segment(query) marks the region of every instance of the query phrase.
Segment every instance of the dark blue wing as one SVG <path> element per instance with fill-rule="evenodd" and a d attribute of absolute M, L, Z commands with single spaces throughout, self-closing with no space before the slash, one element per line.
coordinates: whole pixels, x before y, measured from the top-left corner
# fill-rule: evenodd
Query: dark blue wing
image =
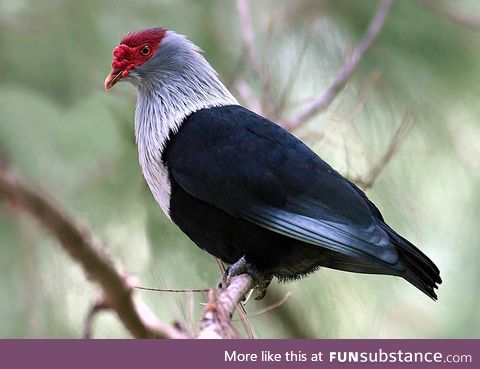
<path fill-rule="evenodd" d="M 374 258 L 387 264 L 395 264 L 399 257 L 397 249 L 390 241 L 390 237 L 380 225 L 381 215 L 360 190 L 341 176 L 299 140 L 273 123 L 254 113 L 239 106 L 228 106 L 201 110 L 188 117 L 179 132 L 171 139 L 163 158 L 176 182 L 192 196 L 214 205 L 234 216 L 243 218 L 267 229 L 311 244 L 316 245 L 347 255 L 362 258 Z"/>

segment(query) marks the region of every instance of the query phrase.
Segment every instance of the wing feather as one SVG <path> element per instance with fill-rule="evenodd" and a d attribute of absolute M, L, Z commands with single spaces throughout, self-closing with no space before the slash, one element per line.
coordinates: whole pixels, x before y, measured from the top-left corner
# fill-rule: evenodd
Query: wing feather
<path fill-rule="evenodd" d="M 189 194 L 201 200 L 216 206 L 235 217 L 240 217 L 267 229 L 310 244 L 320 246 L 339 253 L 364 260 L 373 258 L 384 263 L 395 264 L 399 257 L 397 249 L 393 246 L 387 233 L 380 225 L 378 211 L 360 190 L 341 176 L 299 140 L 273 123 L 239 106 L 204 109 L 190 116 L 168 145 L 164 157 L 173 178 Z"/>

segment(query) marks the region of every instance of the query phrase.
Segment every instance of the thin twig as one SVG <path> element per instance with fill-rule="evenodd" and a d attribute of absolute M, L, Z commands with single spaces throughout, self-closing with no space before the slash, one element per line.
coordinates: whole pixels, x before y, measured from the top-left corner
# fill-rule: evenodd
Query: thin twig
<path fill-rule="evenodd" d="M 269 112 L 272 105 L 272 98 L 270 88 L 270 82 L 255 55 L 255 50 L 254 46 L 255 42 L 255 34 L 252 19 L 250 0 L 236 0 L 236 4 L 241 26 L 241 32 L 242 42 L 248 64 L 260 82 L 261 83 L 262 95 L 260 107 L 263 111 L 258 111 L 261 115 L 265 111 Z"/>
<path fill-rule="evenodd" d="M 242 301 L 247 294 L 254 286 L 254 280 L 247 274 L 242 274 L 232 279 L 226 289 L 217 294 L 216 289 L 211 291 L 209 295 L 209 303 L 206 305 L 198 338 L 231 338 L 235 331 L 231 324 L 231 319 L 239 302 Z"/>
<path fill-rule="evenodd" d="M 298 79 L 302 64 L 313 33 L 313 24 L 310 24 L 307 33 L 306 37 L 305 37 L 299 54 L 294 64 L 286 84 L 280 96 L 277 104 L 271 117 L 276 120 L 282 115 L 287 105 L 288 100 Z"/>
<path fill-rule="evenodd" d="M 312 333 L 308 324 L 304 324 L 302 317 L 297 314 L 292 306 L 287 303 L 283 308 L 275 311 L 274 317 L 278 324 L 282 325 L 286 331 L 288 331 L 290 336 L 294 338 L 310 338 Z M 269 290 L 264 299 L 269 306 L 276 304 L 283 299 L 283 294 L 278 285 L 269 286 Z"/>
<path fill-rule="evenodd" d="M 320 112 L 326 109 L 343 89 L 357 68 L 362 58 L 374 43 L 383 27 L 393 4 L 395 0 L 382 0 L 374 17 L 371 22 L 365 35 L 353 52 L 351 56 L 344 65 L 333 82 L 318 98 L 301 110 L 299 114 L 282 123 L 283 127 L 290 130 L 297 128 L 312 118 Z"/>
<path fill-rule="evenodd" d="M 407 109 L 401 123 L 395 133 L 387 148 L 382 156 L 374 166 L 372 167 L 364 178 L 359 178 L 351 180 L 364 189 L 368 189 L 372 187 L 374 183 L 383 170 L 388 164 L 392 159 L 397 152 L 402 143 L 406 137 L 409 131 L 413 124 L 412 112 Z"/>
<path fill-rule="evenodd" d="M 432 11 L 433 12 L 455 23 L 468 28 L 478 31 L 480 30 L 480 16 L 474 16 L 466 12 L 464 12 L 442 2 L 438 0 L 416 0 L 416 2 Z"/>
<path fill-rule="evenodd" d="M 291 297 L 292 293 L 292 292 L 288 291 L 280 300 L 264 308 L 259 310 L 252 313 L 247 314 L 246 317 L 248 319 L 262 315 L 268 312 L 278 308 L 284 304 Z M 235 320 L 236 319 L 232 320 L 235 321 Z"/>
<path fill-rule="evenodd" d="M 238 320 L 240 320 L 246 332 L 249 339 L 254 339 L 255 337 L 252 326 L 248 320 L 248 315 L 244 310 L 241 302 L 237 305 L 243 309 L 238 309 L 237 311 L 239 318 Z M 237 320 L 235 319 L 231 319 L 232 322 Z"/>
<path fill-rule="evenodd" d="M 158 292 L 179 293 L 202 293 L 209 292 L 210 289 L 171 289 L 153 288 L 137 286 L 133 288 L 140 290 L 153 291 Z"/>
<path fill-rule="evenodd" d="M 93 320 L 96 315 L 101 311 L 106 310 L 110 309 L 109 308 L 103 296 L 101 296 L 92 306 L 87 314 L 85 321 L 83 335 L 81 336 L 85 339 L 89 339 L 92 337 L 93 325 Z"/>
<path fill-rule="evenodd" d="M 255 95 L 248 84 L 242 79 L 238 79 L 235 83 L 234 87 L 247 107 L 251 110 L 259 114 L 262 114 L 263 108 L 262 103 Z"/>
<path fill-rule="evenodd" d="M 368 99 L 370 94 L 374 89 L 374 87 L 380 79 L 381 75 L 379 71 L 373 71 L 367 76 L 366 81 L 360 89 L 353 108 L 348 112 L 342 114 L 340 111 L 333 113 L 337 115 L 343 114 L 339 117 L 333 118 L 337 121 L 346 122 L 351 122 L 363 109 Z"/>
<path fill-rule="evenodd" d="M 144 303 L 133 295 L 133 278 L 119 272 L 99 241 L 95 239 L 89 228 L 75 219 L 46 195 L 42 192 L 34 188 L 21 177 L 18 172 L 4 165 L 0 165 L 0 197 L 12 205 L 28 213 L 55 236 L 63 248 L 73 260 L 80 264 L 89 278 L 97 283 L 101 287 L 105 301 L 109 308 L 115 311 L 123 324 L 132 335 L 137 338 L 186 338 L 186 335 L 172 327 L 161 322 Z"/>

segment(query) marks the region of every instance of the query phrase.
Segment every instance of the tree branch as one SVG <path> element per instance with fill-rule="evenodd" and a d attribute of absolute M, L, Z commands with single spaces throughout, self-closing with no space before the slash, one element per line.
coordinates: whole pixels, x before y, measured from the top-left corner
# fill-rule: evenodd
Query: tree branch
<path fill-rule="evenodd" d="M 398 150 L 408 133 L 413 124 L 412 114 L 411 111 L 407 110 L 399 126 L 384 153 L 378 161 L 368 172 L 364 178 L 349 179 L 365 190 L 371 188 L 378 177 L 394 156 L 398 151 Z"/>
<path fill-rule="evenodd" d="M 132 278 L 118 271 L 100 243 L 86 226 L 80 223 L 41 192 L 30 185 L 15 171 L 8 168 L 5 162 L 0 157 L 0 198 L 28 213 L 53 234 L 73 260 L 80 264 L 88 276 L 101 286 L 105 305 L 114 310 L 123 324 L 132 335 L 137 338 L 187 338 L 185 334 L 174 328 L 161 322 L 142 301 L 134 296 Z"/>
<path fill-rule="evenodd" d="M 385 23 L 391 8 L 395 0 L 382 0 L 373 19 L 372 20 L 365 35 L 353 52 L 351 56 L 346 62 L 333 82 L 320 96 L 304 108 L 295 116 L 284 122 L 282 125 L 285 129 L 291 130 L 298 127 L 314 117 L 318 113 L 326 109 L 343 89 L 357 68 L 361 60 L 365 54 L 373 44 L 377 38 Z"/>
<path fill-rule="evenodd" d="M 286 84 L 282 91 L 277 104 L 272 114 L 273 119 L 277 120 L 281 117 L 284 112 L 288 102 L 288 100 L 298 79 L 298 78 L 305 55 L 313 34 L 313 26 L 311 23 L 305 37 L 297 59 L 294 63 L 289 76 L 287 80 Z"/>
<path fill-rule="evenodd" d="M 256 59 L 254 45 L 255 35 L 251 13 L 250 0 L 236 0 L 236 5 L 241 25 L 241 34 L 243 47 L 245 54 L 245 56 L 249 63 L 249 65 L 261 84 L 262 96 L 261 102 L 259 105 L 258 113 L 265 114 L 270 112 L 273 104 L 273 100 L 270 89 L 270 82 L 260 64 Z"/>
<path fill-rule="evenodd" d="M 231 320 L 237 306 L 245 297 L 254 286 L 254 280 L 247 274 L 242 274 L 233 278 L 230 282 L 227 288 L 219 293 L 217 289 L 212 289 L 209 294 L 209 301 L 205 308 L 200 330 L 198 337 L 203 339 L 207 338 L 211 339 L 232 338 L 237 338 L 238 334 L 231 324 Z"/>

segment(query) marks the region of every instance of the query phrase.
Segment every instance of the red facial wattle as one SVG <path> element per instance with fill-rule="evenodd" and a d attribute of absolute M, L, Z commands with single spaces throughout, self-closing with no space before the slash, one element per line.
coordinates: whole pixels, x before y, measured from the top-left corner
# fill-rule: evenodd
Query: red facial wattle
<path fill-rule="evenodd" d="M 132 69 L 138 65 L 135 61 L 135 48 L 132 48 L 126 45 L 122 44 L 115 48 L 113 52 L 113 56 L 114 58 L 112 62 L 112 72 L 116 74 L 121 73 L 122 77 L 126 77 L 131 69 Z"/>
<path fill-rule="evenodd" d="M 163 37 L 165 36 L 166 30 L 159 28 L 154 28 L 140 31 L 129 34 L 122 39 L 120 45 L 113 50 L 113 54 L 112 69 L 110 73 L 107 77 L 104 84 L 105 90 L 107 90 L 114 86 L 120 79 L 127 77 L 131 70 L 136 68 L 147 61 L 157 50 Z"/>

